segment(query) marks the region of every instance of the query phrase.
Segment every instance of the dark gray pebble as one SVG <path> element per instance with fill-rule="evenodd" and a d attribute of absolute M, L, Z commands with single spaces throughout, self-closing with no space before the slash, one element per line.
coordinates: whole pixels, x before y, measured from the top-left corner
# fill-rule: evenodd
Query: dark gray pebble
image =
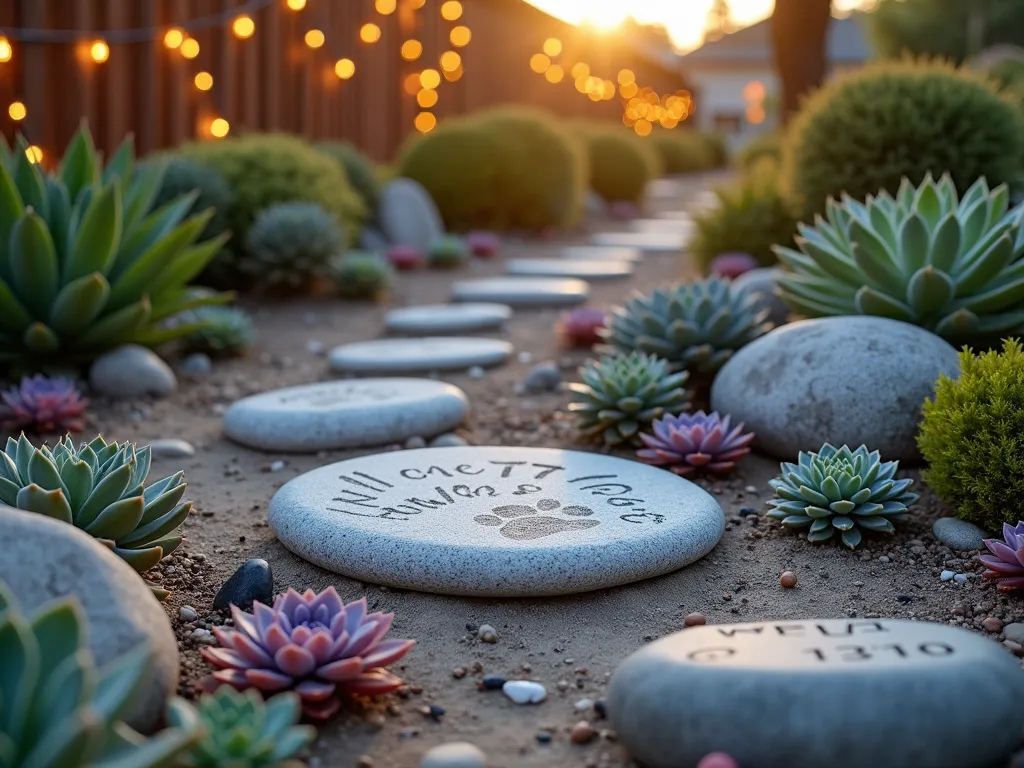
<path fill-rule="evenodd" d="M 273 601 L 273 579 L 270 565 L 266 560 L 254 558 L 246 561 L 224 584 L 217 593 L 213 604 L 214 610 L 225 611 L 233 604 L 244 610 L 250 610 L 254 601 L 259 601 L 268 605 Z"/>
<path fill-rule="evenodd" d="M 551 732 L 547 731 L 538 731 L 535 735 L 536 740 L 540 743 L 545 744 L 552 742 L 552 736 Z"/>
<path fill-rule="evenodd" d="M 607 711 L 606 704 L 604 700 L 598 700 L 594 702 L 593 708 L 596 714 L 599 719 L 607 719 Z"/>
<path fill-rule="evenodd" d="M 752 515 L 756 516 L 759 514 L 756 508 L 750 507 L 740 507 L 739 514 L 744 517 Z"/>
<path fill-rule="evenodd" d="M 429 717 L 434 720 L 439 720 L 445 714 L 445 710 L 438 705 L 432 704 L 429 708 Z"/>
<path fill-rule="evenodd" d="M 482 690 L 500 690 L 504 685 L 507 682 L 505 678 L 497 675 L 487 675 L 482 678 L 481 683 Z"/>

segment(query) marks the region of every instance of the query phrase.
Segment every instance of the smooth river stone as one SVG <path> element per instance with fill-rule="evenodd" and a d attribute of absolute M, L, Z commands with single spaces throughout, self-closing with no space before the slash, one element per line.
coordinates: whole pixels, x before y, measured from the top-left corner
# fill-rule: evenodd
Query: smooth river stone
<path fill-rule="evenodd" d="M 633 758 L 647 768 L 693 768 L 705 754 L 721 750 L 730 754 L 744 768 L 987 768 L 1003 764 L 1020 741 L 1024 721 L 1024 674 L 1010 653 L 984 636 L 951 626 L 917 621 L 835 619 L 692 627 L 649 644 L 623 661 L 611 680 L 607 705 L 614 727 Z"/>
<path fill-rule="evenodd" d="M 625 278 L 633 274 L 633 264 L 629 261 L 553 259 L 513 259 L 506 262 L 506 272 L 511 275 L 524 276 L 564 277 L 588 279 Z"/>
<path fill-rule="evenodd" d="M 474 366 L 487 367 L 499 365 L 507 361 L 514 348 L 509 342 L 492 339 L 468 337 L 428 337 L 412 339 L 384 339 L 346 344 L 333 348 L 329 354 L 330 367 L 335 371 L 350 373 L 403 373 L 466 369 Z"/>
<path fill-rule="evenodd" d="M 595 245 L 636 248 L 642 251 L 659 253 L 678 252 L 683 250 L 687 239 L 683 234 L 674 232 L 604 232 L 594 234 L 591 241 Z"/>
<path fill-rule="evenodd" d="M 447 432 L 462 423 L 469 411 L 469 401 L 461 390 L 449 384 L 427 379 L 386 378 L 326 382 L 275 390 L 245 398 L 233 404 L 223 417 L 223 428 L 227 437 L 240 444 L 267 451 L 297 453 L 311 453 L 323 450 L 374 446 L 403 441 L 414 436 L 427 437 Z"/>
<path fill-rule="evenodd" d="M 452 287 L 452 300 L 456 302 L 497 302 L 516 307 L 556 307 L 577 305 L 586 301 L 589 295 L 589 284 L 582 280 L 567 278 L 525 277 L 513 277 L 509 276 L 456 282 Z"/>
<path fill-rule="evenodd" d="M 518 597 L 571 594 L 616 586 L 672 572 L 708 554 L 724 531 L 724 515 L 717 501 L 700 487 L 673 474 L 639 463 L 597 454 L 541 448 L 475 447 L 414 450 L 352 459 L 316 469 L 286 483 L 271 500 L 269 526 L 288 549 L 318 566 L 366 582 L 426 592 L 471 596 Z"/>
<path fill-rule="evenodd" d="M 561 252 L 562 258 L 575 260 L 594 261 L 614 261 L 638 263 L 644 258 L 640 249 L 624 247 L 592 246 L 565 246 Z"/>
<path fill-rule="evenodd" d="M 492 303 L 465 303 L 456 305 L 443 304 L 415 306 L 392 310 L 385 317 L 385 326 L 390 333 L 409 335 L 426 335 L 456 333 L 490 329 L 504 325 L 512 316 L 512 309 L 507 305 Z"/>

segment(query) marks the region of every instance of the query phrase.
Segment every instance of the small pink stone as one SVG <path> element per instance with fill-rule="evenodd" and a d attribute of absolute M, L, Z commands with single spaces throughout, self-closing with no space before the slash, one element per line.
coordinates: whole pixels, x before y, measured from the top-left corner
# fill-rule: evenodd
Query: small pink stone
<path fill-rule="evenodd" d="M 739 764 L 730 756 L 723 752 L 715 752 L 704 757 L 698 764 L 697 768 L 739 768 Z"/>

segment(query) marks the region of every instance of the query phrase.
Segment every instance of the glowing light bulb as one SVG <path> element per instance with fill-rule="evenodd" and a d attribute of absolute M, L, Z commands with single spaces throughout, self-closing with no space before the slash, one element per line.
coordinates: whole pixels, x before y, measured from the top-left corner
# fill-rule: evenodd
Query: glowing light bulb
<path fill-rule="evenodd" d="M 22 121 L 27 115 L 27 110 L 23 102 L 15 101 L 9 105 L 8 112 L 11 119 L 15 121 Z"/>
<path fill-rule="evenodd" d="M 382 34 L 381 29 L 378 25 L 371 23 L 367 23 L 362 26 L 360 30 L 360 39 L 366 43 L 375 43 L 380 39 Z"/>
<path fill-rule="evenodd" d="M 585 79 L 589 77 L 590 73 L 590 69 L 589 65 L 583 62 L 578 62 L 572 67 L 571 72 L 572 77 L 577 80 L 581 78 Z"/>
<path fill-rule="evenodd" d="M 423 46 L 420 41 L 411 39 L 404 42 L 401 49 L 402 58 L 408 61 L 412 61 L 418 59 L 422 54 L 423 50 Z"/>
<path fill-rule="evenodd" d="M 377 12 L 383 15 L 388 15 L 392 13 L 396 10 L 397 3 L 396 0 L 376 0 L 375 7 Z"/>
<path fill-rule="evenodd" d="M 564 78 L 564 70 L 561 66 L 556 64 L 547 69 L 544 74 L 547 81 L 553 84 L 561 82 Z"/>
<path fill-rule="evenodd" d="M 323 46 L 325 42 L 325 35 L 320 29 L 311 29 L 305 35 L 304 39 L 307 46 L 312 49 L 317 49 Z"/>
<path fill-rule="evenodd" d="M 463 13 L 463 5 L 457 0 L 448 0 L 442 4 L 440 10 L 442 18 L 448 21 L 454 21 L 460 18 Z"/>
<path fill-rule="evenodd" d="M 197 89 L 201 91 L 209 91 L 213 86 L 214 80 L 211 74 L 205 71 L 201 71 L 195 75 L 194 82 Z"/>
<path fill-rule="evenodd" d="M 240 15 L 232 22 L 232 30 L 236 37 L 242 39 L 246 39 L 252 36 L 255 31 L 255 24 L 251 17 L 244 15 Z"/>
<path fill-rule="evenodd" d="M 431 112 L 421 112 L 416 117 L 414 121 L 415 128 L 422 133 L 428 133 L 436 127 L 437 123 L 436 117 Z"/>
<path fill-rule="evenodd" d="M 441 79 L 440 73 L 436 70 L 432 69 L 427 69 L 421 72 L 419 77 L 421 86 L 426 89 L 435 89 L 440 85 Z"/>
<path fill-rule="evenodd" d="M 439 97 L 435 90 L 423 89 L 417 93 L 417 103 L 421 108 L 428 109 L 436 105 Z"/>
<path fill-rule="evenodd" d="M 556 38 L 549 38 L 544 43 L 542 49 L 544 53 L 550 57 L 554 57 L 561 54 L 563 47 L 561 41 Z"/>
<path fill-rule="evenodd" d="M 356 67 L 354 62 L 350 59 L 346 58 L 342 58 L 337 61 L 335 65 L 335 73 L 339 79 L 348 80 L 355 74 Z"/>
<path fill-rule="evenodd" d="M 295 11 L 300 11 L 305 8 L 306 4 L 306 0 L 286 0 L 286 4 L 289 9 Z"/>
<path fill-rule="evenodd" d="M 187 59 L 194 59 L 199 55 L 200 49 L 199 43 L 193 38 L 188 38 L 181 43 L 180 52 L 183 57 Z"/>
<path fill-rule="evenodd" d="M 178 49 L 182 44 L 185 38 L 184 32 L 178 28 L 170 28 L 165 34 L 163 40 L 164 45 L 169 49 Z"/>
<path fill-rule="evenodd" d="M 550 58 L 546 55 L 542 53 L 537 53 L 532 56 L 530 60 L 530 66 L 533 71 L 539 74 L 543 74 L 551 64 Z"/>
<path fill-rule="evenodd" d="M 452 71 L 444 71 L 443 74 L 444 78 L 450 82 L 454 82 L 459 80 L 464 74 L 464 70 L 461 66 L 456 69 Z"/>
<path fill-rule="evenodd" d="M 90 56 L 95 63 L 102 63 L 108 60 L 110 53 L 109 45 L 102 40 L 96 40 L 91 45 L 89 51 Z"/>
<path fill-rule="evenodd" d="M 645 117 L 637 120 L 634 126 L 634 131 L 640 136 L 648 136 L 652 131 L 653 126 Z"/>
<path fill-rule="evenodd" d="M 11 60 L 13 53 L 12 47 L 9 41 L 6 37 L 0 36 L 0 63 L 5 63 Z"/>
<path fill-rule="evenodd" d="M 26 146 L 25 153 L 29 162 L 37 164 L 42 163 L 44 155 L 42 149 L 35 145 Z"/>
<path fill-rule="evenodd" d="M 440 65 L 442 70 L 446 72 L 455 71 L 461 66 L 462 60 L 460 55 L 454 51 L 445 51 L 440 57 Z"/>
<path fill-rule="evenodd" d="M 230 128 L 229 122 L 223 118 L 215 118 L 210 124 L 209 130 L 211 135 L 216 138 L 223 138 L 228 135 Z"/>
<path fill-rule="evenodd" d="M 406 93 L 414 96 L 418 94 L 422 87 L 419 73 L 414 73 L 409 75 L 405 78 L 403 86 Z"/>
<path fill-rule="evenodd" d="M 629 69 L 623 69 L 618 74 L 618 83 L 624 86 L 635 82 L 635 75 L 633 71 Z"/>
<path fill-rule="evenodd" d="M 468 27 L 460 25 L 455 27 L 451 30 L 450 37 L 451 44 L 456 47 L 464 47 L 470 43 L 472 35 L 471 31 Z"/>

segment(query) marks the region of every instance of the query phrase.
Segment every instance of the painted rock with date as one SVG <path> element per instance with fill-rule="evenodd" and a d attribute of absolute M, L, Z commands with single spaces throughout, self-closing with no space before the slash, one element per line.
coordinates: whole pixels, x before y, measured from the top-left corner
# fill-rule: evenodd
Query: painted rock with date
<path fill-rule="evenodd" d="M 1006 649 L 981 635 L 945 625 L 914 621 L 849 619 L 775 622 L 694 627 L 647 645 L 622 663 L 612 678 L 607 705 L 617 733 L 635 760 L 648 768 L 693 768 L 709 752 L 726 751 L 744 768 L 880 768 L 884 767 L 985 768 L 1004 763 L 1020 742 L 1024 719 L 1024 673 Z"/>
<path fill-rule="evenodd" d="M 570 594 L 619 585 L 672 572 L 704 556 L 716 545 L 724 530 L 724 515 L 716 499 L 698 486 L 664 470 L 610 456 L 542 448 L 473 446 L 422 449 L 359 457 L 315 469 L 288 482 L 273 496 L 268 517 L 272 530 L 287 548 L 317 565 L 359 580 L 400 588 L 447 594 L 511 597 Z"/>

